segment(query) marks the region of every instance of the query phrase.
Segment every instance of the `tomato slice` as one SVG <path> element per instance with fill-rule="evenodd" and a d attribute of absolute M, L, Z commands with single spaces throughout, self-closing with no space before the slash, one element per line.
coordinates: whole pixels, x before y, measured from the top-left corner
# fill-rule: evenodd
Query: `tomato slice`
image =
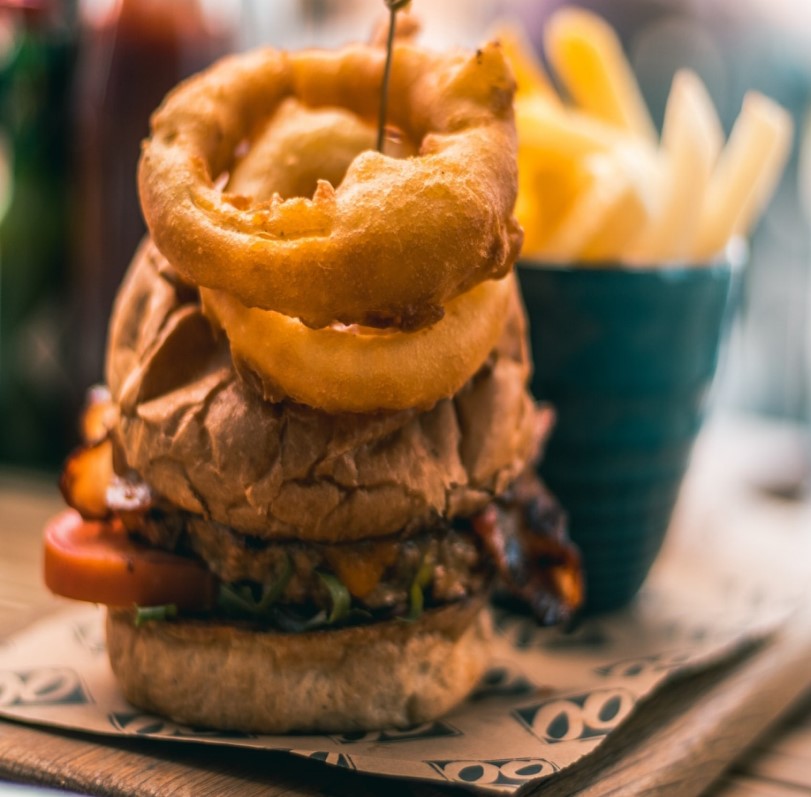
<path fill-rule="evenodd" d="M 46 525 L 44 543 L 44 578 L 46 586 L 54 593 L 65 597 L 113 606 L 151 606 L 174 604 L 181 610 L 202 610 L 210 608 L 215 604 L 218 591 L 218 580 L 198 561 L 134 542 L 121 528 L 111 523 L 86 521 L 74 510 L 66 510 L 55 517 Z"/>

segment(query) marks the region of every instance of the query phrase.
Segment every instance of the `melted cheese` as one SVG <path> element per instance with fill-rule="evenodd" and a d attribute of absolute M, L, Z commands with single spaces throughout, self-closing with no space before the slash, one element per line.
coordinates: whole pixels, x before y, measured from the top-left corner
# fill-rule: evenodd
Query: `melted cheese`
<path fill-rule="evenodd" d="M 339 546 L 333 546 L 327 549 L 325 553 L 327 560 L 337 576 L 353 596 L 362 599 L 371 593 L 380 581 L 387 568 L 393 564 L 397 557 L 398 546 L 396 542 L 387 541 L 370 544 L 362 550 L 349 551 Z"/>

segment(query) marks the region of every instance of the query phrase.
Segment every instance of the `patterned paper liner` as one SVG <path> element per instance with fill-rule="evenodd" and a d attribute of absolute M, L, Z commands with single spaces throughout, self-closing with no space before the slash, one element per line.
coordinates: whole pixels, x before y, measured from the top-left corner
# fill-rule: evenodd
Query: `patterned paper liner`
<path fill-rule="evenodd" d="M 100 734 L 203 743 L 283 751 L 364 773 L 464 785 L 482 793 L 514 793 L 525 785 L 547 779 L 583 760 L 633 715 L 637 705 L 676 676 L 699 670 L 745 649 L 773 632 L 787 616 L 787 600 L 769 601 L 728 584 L 699 583 L 662 570 L 631 609 L 617 615 L 587 620 L 571 635 L 538 628 L 530 618 L 494 609 L 496 635 L 491 666 L 477 689 L 463 706 L 444 719 L 410 729 L 316 736 L 265 736 L 217 732 L 187 727 L 139 711 L 123 700 L 106 661 L 102 609 L 84 606 L 39 623 L 0 646 L 0 716 L 36 724 Z"/>

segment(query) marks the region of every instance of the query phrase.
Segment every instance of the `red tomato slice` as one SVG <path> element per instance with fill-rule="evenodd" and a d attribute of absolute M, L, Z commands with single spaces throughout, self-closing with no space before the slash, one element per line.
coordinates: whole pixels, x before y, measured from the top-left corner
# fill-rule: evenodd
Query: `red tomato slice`
<path fill-rule="evenodd" d="M 67 510 L 54 517 L 46 526 L 44 544 L 44 578 L 46 585 L 52 592 L 65 597 L 113 606 L 151 606 L 174 604 L 180 609 L 197 610 L 211 608 L 216 602 L 218 583 L 215 577 L 198 561 L 133 542 L 124 531 L 109 523 L 84 521 L 76 510 Z"/>

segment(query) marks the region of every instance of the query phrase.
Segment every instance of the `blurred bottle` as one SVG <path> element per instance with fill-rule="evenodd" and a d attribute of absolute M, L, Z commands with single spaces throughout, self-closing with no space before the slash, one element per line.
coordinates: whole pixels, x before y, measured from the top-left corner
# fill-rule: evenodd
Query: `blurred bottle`
<path fill-rule="evenodd" d="M 72 395 L 69 369 L 65 368 L 64 343 L 69 322 L 63 299 L 67 289 L 69 132 L 69 86 L 75 54 L 74 6 L 59 0 L 0 0 L 0 463 L 28 466 L 53 466 L 65 450 Z"/>
<path fill-rule="evenodd" d="M 74 277 L 77 337 L 73 353 L 76 384 L 83 387 L 103 379 L 103 354 L 111 305 L 122 276 L 145 230 L 137 196 L 136 171 L 141 141 L 148 133 L 148 119 L 166 94 L 179 80 L 203 68 L 233 47 L 241 10 L 238 2 L 191 0 L 81 0 L 81 41 L 76 87 L 78 188 L 78 252 Z"/>

